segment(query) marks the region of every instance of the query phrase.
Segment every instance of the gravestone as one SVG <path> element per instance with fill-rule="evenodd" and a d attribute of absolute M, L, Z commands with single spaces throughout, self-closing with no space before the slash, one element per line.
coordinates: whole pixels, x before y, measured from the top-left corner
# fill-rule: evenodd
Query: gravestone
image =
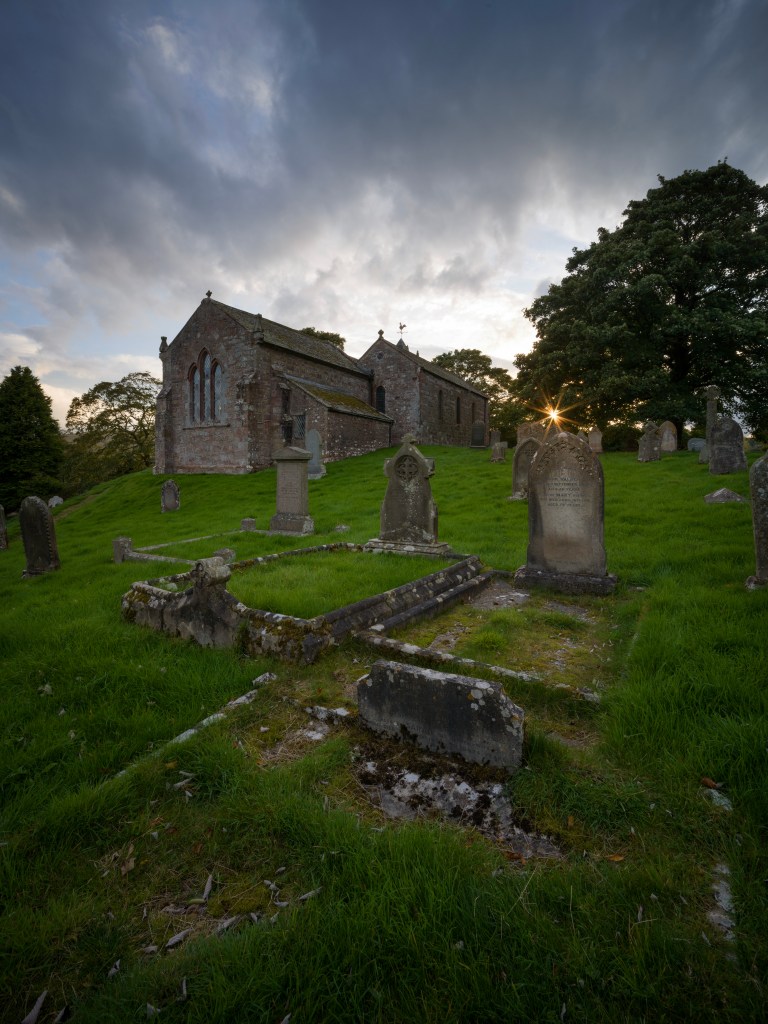
<path fill-rule="evenodd" d="M 506 456 L 507 448 L 499 442 L 493 444 L 491 457 L 490 461 L 495 463 L 504 462 L 506 461 Z"/>
<path fill-rule="evenodd" d="M 529 539 L 526 565 L 515 573 L 515 581 L 525 586 L 544 586 L 570 593 L 610 593 L 615 589 L 617 577 L 607 574 L 604 541 L 604 482 L 602 466 L 596 455 L 574 435 L 562 432 L 547 442 L 536 456 L 529 473 Z"/>
<path fill-rule="evenodd" d="M 56 495 L 51 497 L 48 501 L 48 507 L 52 509 L 57 507 L 63 504 L 64 500 L 61 496 Z"/>
<path fill-rule="evenodd" d="M 323 462 L 322 455 L 322 444 L 319 432 L 313 428 L 308 431 L 306 435 L 306 448 L 311 453 L 311 457 L 308 467 L 308 477 L 310 480 L 319 479 L 326 475 L 326 468 Z"/>
<path fill-rule="evenodd" d="M 700 452 L 706 447 L 706 442 L 704 438 L 695 437 L 688 439 L 687 446 L 687 451 Z"/>
<path fill-rule="evenodd" d="M 26 568 L 22 574 L 23 578 L 40 575 L 59 569 L 60 565 L 53 518 L 47 504 L 40 498 L 32 496 L 22 500 L 19 512 L 20 527 L 26 558 Z"/>
<path fill-rule="evenodd" d="M 747 579 L 746 584 L 750 590 L 768 586 L 768 454 L 753 463 L 749 474 L 756 562 L 755 574 Z"/>
<path fill-rule="evenodd" d="M 270 531 L 304 534 L 311 534 L 314 530 L 314 523 L 308 512 L 308 466 L 312 457 L 309 451 L 286 445 L 272 455 L 277 465 L 276 513 L 270 521 Z"/>
<path fill-rule="evenodd" d="M 535 437 L 531 436 L 516 446 L 513 462 L 513 492 L 510 500 L 527 500 L 529 487 L 529 471 L 534 459 L 543 446 Z"/>
<path fill-rule="evenodd" d="M 388 479 L 387 491 L 381 507 L 380 536 L 365 545 L 374 550 L 386 549 L 426 551 L 430 553 L 450 550 L 448 545 L 438 543 L 438 509 L 433 499 L 429 479 L 434 474 L 434 459 L 424 457 L 414 445 L 415 438 L 407 434 L 396 456 L 385 461 L 384 472 Z"/>
<path fill-rule="evenodd" d="M 481 421 L 476 421 L 472 424 L 471 431 L 470 447 L 486 447 L 485 434 L 485 424 Z"/>
<path fill-rule="evenodd" d="M 673 452 L 677 451 L 677 429 L 675 425 L 672 421 L 667 420 L 658 428 L 660 440 L 660 450 L 663 452 Z"/>
<path fill-rule="evenodd" d="M 708 464 L 711 450 L 711 436 L 713 428 L 717 419 L 718 411 L 718 401 L 721 395 L 719 387 L 712 385 L 705 390 L 706 400 L 706 415 L 705 446 L 699 451 L 699 464 Z"/>
<path fill-rule="evenodd" d="M 381 660 L 374 663 L 369 674 L 360 681 L 357 688 L 360 721 L 374 732 L 399 740 L 406 738 L 423 748 L 444 755 L 457 755 L 471 763 L 490 765 L 512 771 L 521 764 L 524 727 L 524 711 L 507 697 L 500 684 L 425 668 Z"/>
<path fill-rule="evenodd" d="M 172 480 L 168 480 L 163 483 L 161 490 L 161 512 L 173 512 L 179 510 L 180 506 L 180 493 L 178 485 Z"/>
<path fill-rule="evenodd" d="M 246 532 L 254 532 L 256 529 L 256 522 L 255 518 L 250 517 L 246 517 L 241 520 L 241 531 Z"/>
<path fill-rule="evenodd" d="M 113 559 L 116 564 L 120 564 L 129 559 L 133 550 L 132 545 L 132 538 L 127 536 L 121 536 L 113 539 Z"/>
<path fill-rule="evenodd" d="M 742 429 L 736 421 L 728 416 L 719 416 L 713 427 L 709 444 L 709 470 L 711 474 L 720 475 L 733 473 L 747 468 Z"/>
<path fill-rule="evenodd" d="M 2 505 L 0 505 L 0 550 L 6 550 L 8 547 L 7 524 L 4 509 Z"/>
<path fill-rule="evenodd" d="M 585 444 L 589 445 L 589 441 L 587 433 L 580 429 L 577 433 L 577 438 Z"/>
<path fill-rule="evenodd" d="M 660 460 L 660 439 L 656 424 L 649 420 L 643 427 L 643 434 L 640 439 L 638 453 L 638 461 L 644 463 Z"/>
<path fill-rule="evenodd" d="M 590 429 L 588 436 L 588 441 L 590 449 L 597 454 L 603 453 L 602 444 L 602 433 L 598 427 L 595 426 Z"/>
<path fill-rule="evenodd" d="M 550 426 L 550 421 L 530 421 L 519 424 L 517 428 L 517 446 L 530 437 L 534 438 L 541 444 L 545 442 Z"/>
<path fill-rule="evenodd" d="M 490 431 L 489 442 L 491 446 L 501 443 L 501 432 L 496 429 Z"/>

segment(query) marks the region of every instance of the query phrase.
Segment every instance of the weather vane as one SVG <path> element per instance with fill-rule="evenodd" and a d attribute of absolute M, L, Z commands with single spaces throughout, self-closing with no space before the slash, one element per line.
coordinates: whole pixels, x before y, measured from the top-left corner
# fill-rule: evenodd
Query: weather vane
<path fill-rule="evenodd" d="M 403 332 L 405 329 L 407 325 L 404 323 L 400 323 L 399 325 L 399 329 L 401 340 L 402 338 Z"/>

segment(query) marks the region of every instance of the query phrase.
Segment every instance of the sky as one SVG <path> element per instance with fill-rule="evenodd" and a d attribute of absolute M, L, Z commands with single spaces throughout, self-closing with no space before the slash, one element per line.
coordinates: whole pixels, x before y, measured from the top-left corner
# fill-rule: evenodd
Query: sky
<path fill-rule="evenodd" d="M 159 337 L 175 338 L 209 288 L 214 298 L 298 329 L 309 325 L 344 335 L 348 354 L 360 356 L 382 330 L 391 341 L 401 336 L 425 358 L 456 348 L 478 348 L 507 369 L 536 339 L 523 309 L 562 277 L 571 251 L 595 241 L 598 227 L 616 228 L 627 205 L 667 178 L 726 159 L 761 184 L 768 182 L 767 0 L 216 0 L 2 0 L 0 29 L 0 378 L 17 365 L 29 366 L 40 380 L 62 427 L 70 401 L 102 380 L 114 381 L 137 369 L 160 376 Z"/>

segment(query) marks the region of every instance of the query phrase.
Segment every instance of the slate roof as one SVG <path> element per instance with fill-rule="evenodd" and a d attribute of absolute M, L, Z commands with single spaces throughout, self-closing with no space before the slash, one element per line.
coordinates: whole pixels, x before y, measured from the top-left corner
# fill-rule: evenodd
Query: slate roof
<path fill-rule="evenodd" d="M 252 333 L 262 330 L 264 343 L 288 350 L 298 354 L 367 376 L 371 375 L 359 367 L 356 360 L 345 354 L 343 350 L 325 339 L 310 336 L 267 319 L 259 314 L 255 314 L 227 305 L 216 300 L 209 299 L 245 329 Z"/>
<path fill-rule="evenodd" d="M 486 399 L 488 395 L 464 379 L 432 362 L 412 352 L 406 347 L 391 342 L 381 335 L 377 340 L 384 343 L 394 350 L 400 353 L 406 358 L 428 372 L 451 383 L 462 387 Z"/>
<path fill-rule="evenodd" d="M 390 423 L 394 422 L 392 418 L 384 414 L 380 413 L 371 406 L 355 396 L 286 374 L 284 378 L 294 384 L 311 397 L 333 411 L 377 420 L 381 422 Z"/>

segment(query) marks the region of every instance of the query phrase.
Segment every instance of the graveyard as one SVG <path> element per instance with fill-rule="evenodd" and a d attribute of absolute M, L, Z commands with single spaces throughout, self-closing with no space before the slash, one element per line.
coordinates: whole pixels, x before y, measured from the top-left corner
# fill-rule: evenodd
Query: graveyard
<path fill-rule="evenodd" d="M 393 448 L 334 463 L 286 508 L 275 469 L 248 476 L 180 475 L 169 506 L 159 500 L 166 478 L 143 472 L 112 480 L 53 509 L 58 565 L 29 578 L 17 519 L 8 519 L 8 548 L 0 550 L 2 721 L 3 1020 L 21 1020 L 45 992 L 38 1020 L 117 1021 L 141 1019 L 265 1021 L 740 1021 L 761 1019 L 767 970 L 768 689 L 766 685 L 765 480 L 754 534 L 748 470 L 756 461 L 702 464 L 697 451 L 672 451 L 649 432 L 649 461 L 632 453 L 592 454 L 592 439 L 562 442 L 562 455 L 585 467 L 588 486 L 540 459 L 541 485 L 519 477 L 520 463 L 487 448 Z M 254 645 L 237 624 L 229 642 L 203 644 L 126 613 L 126 594 L 143 595 L 163 610 L 196 591 L 276 622 L 330 622 L 312 659 Z M 459 709 L 498 700 L 515 750 L 474 763 L 456 750 L 412 743 L 419 726 L 372 728 L 395 688 L 407 702 L 422 683 L 446 693 Z M 423 529 L 409 533 L 384 492 L 416 477 L 429 481 L 433 504 L 420 492 Z M 547 534 L 565 520 L 586 586 L 571 586 L 565 561 L 553 572 Z M 428 580 L 461 569 L 465 559 L 487 580 L 441 604 Z M 362 604 L 377 614 L 334 633 L 334 612 Z M 563 501 L 599 519 L 599 529 L 570 528 Z M 745 500 L 706 501 L 722 487 Z"/>

